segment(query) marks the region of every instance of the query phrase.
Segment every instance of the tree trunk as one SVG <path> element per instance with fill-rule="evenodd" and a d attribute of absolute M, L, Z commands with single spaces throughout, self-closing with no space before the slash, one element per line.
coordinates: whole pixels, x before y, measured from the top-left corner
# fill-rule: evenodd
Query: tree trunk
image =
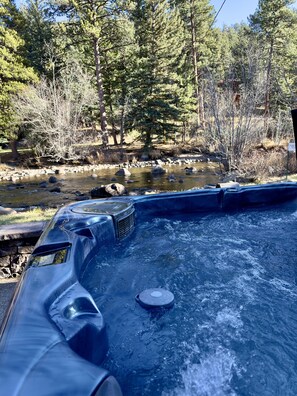
<path fill-rule="evenodd" d="M 120 132 L 120 143 L 122 147 L 124 143 L 125 145 L 125 106 L 124 104 L 121 111 L 121 115 Z"/>
<path fill-rule="evenodd" d="M 182 127 L 182 143 L 185 143 L 186 141 L 186 122 L 187 121 L 183 120 Z"/>
<path fill-rule="evenodd" d="M 17 148 L 17 140 L 10 140 L 10 142 L 9 142 L 12 154 L 13 159 L 16 160 L 19 158 L 19 154 Z"/>
<path fill-rule="evenodd" d="M 111 103 L 109 105 L 111 117 L 110 116 L 111 120 L 111 124 L 112 128 L 111 134 L 114 142 L 115 147 L 116 146 L 118 145 L 116 132 L 116 128 L 115 124 L 114 119 L 113 107 Z"/>
<path fill-rule="evenodd" d="M 145 139 L 145 143 L 144 145 L 145 149 L 150 149 L 152 145 L 152 135 L 151 130 L 147 130 L 146 132 Z"/>
<path fill-rule="evenodd" d="M 193 1 L 191 1 L 191 5 L 190 7 L 191 13 L 190 13 L 191 35 L 191 43 L 192 61 L 193 65 L 194 81 L 195 93 L 196 103 L 197 125 L 198 127 L 200 123 L 200 114 L 199 93 L 199 85 L 198 70 L 197 53 L 196 44 L 197 46 L 196 39 L 196 28 L 194 19 L 193 6 Z"/>
<path fill-rule="evenodd" d="M 118 146 L 118 143 L 116 134 L 116 130 L 114 126 L 114 124 L 113 122 L 112 129 L 112 136 L 114 143 L 115 146 Z"/>
<path fill-rule="evenodd" d="M 105 106 L 104 99 L 104 90 L 103 86 L 101 66 L 100 61 L 99 42 L 98 38 L 94 38 L 93 41 L 94 53 L 96 69 L 96 78 L 98 94 L 98 99 L 100 114 L 100 121 L 102 137 L 102 142 L 104 147 L 106 147 L 108 143 L 108 139 L 107 122 Z"/>
<path fill-rule="evenodd" d="M 272 39 L 270 43 L 268 62 L 266 78 L 265 96 L 264 113 L 264 125 L 266 136 L 269 137 L 268 128 L 268 121 L 270 114 L 270 90 L 271 80 L 272 62 L 274 46 L 274 40 Z"/>
<path fill-rule="evenodd" d="M 200 81 L 202 81 L 202 85 L 200 89 L 199 106 L 200 123 L 203 128 L 205 127 L 205 119 L 204 102 L 204 83 L 201 79 L 201 74 L 200 76 Z M 199 75 L 198 77 L 198 84 L 199 82 Z"/>

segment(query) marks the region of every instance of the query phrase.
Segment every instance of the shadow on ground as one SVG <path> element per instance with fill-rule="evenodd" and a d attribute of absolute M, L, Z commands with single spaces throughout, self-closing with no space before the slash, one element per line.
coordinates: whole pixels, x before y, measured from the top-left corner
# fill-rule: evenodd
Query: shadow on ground
<path fill-rule="evenodd" d="M 17 282 L 13 281 L 6 281 L 4 282 L 0 282 L 0 325 L 1 325 L 7 308 L 12 297 L 14 291 L 17 284 Z"/>

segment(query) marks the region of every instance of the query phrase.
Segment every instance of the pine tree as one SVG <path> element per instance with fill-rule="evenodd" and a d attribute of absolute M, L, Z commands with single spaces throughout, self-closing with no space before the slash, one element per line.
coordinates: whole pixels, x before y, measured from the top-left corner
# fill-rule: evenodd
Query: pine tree
<path fill-rule="evenodd" d="M 189 59 L 189 64 L 191 64 L 191 72 L 195 95 L 196 103 L 196 107 L 197 125 L 204 124 L 203 76 L 204 70 L 213 63 L 213 58 L 216 52 L 215 37 L 212 27 L 214 20 L 214 9 L 209 0 L 176 0 L 172 2 L 177 5 L 180 11 L 184 23 L 186 34 L 186 46 Z"/>
<path fill-rule="evenodd" d="M 132 84 L 131 86 L 133 72 L 136 64 L 136 48 L 134 37 L 134 26 L 128 15 L 123 14 L 117 24 L 110 20 L 109 31 L 103 52 L 103 73 L 105 85 L 106 99 L 107 106 L 109 109 L 109 114 L 108 119 L 109 123 L 112 127 L 112 135 L 114 140 L 114 144 L 118 144 L 117 137 L 119 131 L 121 147 L 124 144 L 126 119 L 129 108 L 130 99 L 132 92 Z"/>
<path fill-rule="evenodd" d="M 38 80 L 32 68 L 26 66 L 26 61 L 20 54 L 24 45 L 24 43 L 14 28 L 15 21 L 18 17 L 18 12 L 12 0 L 2 0 L 0 7 L 0 83 L 1 87 L 0 92 L 0 136 L 4 137 L 11 141 L 11 145 L 14 156 L 17 156 L 16 145 L 15 143 L 18 137 L 18 126 L 16 116 L 12 107 L 14 95 L 24 88 L 26 84 Z"/>
<path fill-rule="evenodd" d="M 266 86 L 264 104 L 265 128 L 268 133 L 268 119 L 271 114 L 271 108 L 273 87 L 277 81 L 277 70 L 282 62 L 284 67 L 286 65 L 285 54 L 291 37 L 295 36 L 294 32 L 296 24 L 296 14 L 288 7 L 294 3 L 294 0 L 260 0 L 256 12 L 250 16 L 250 23 L 252 28 L 259 36 L 260 43 L 263 49 L 263 58 L 265 62 Z"/>
<path fill-rule="evenodd" d="M 133 109 L 130 116 L 133 120 L 133 127 L 140 132 L 142 140 L 146 147 L 151 147 L 155 138 L 165 139 L 172 135 L 178 128 L 178 122 L 182 113 L 181 104 L 180 77 L 177 72 L 182 58 L 183 39 L 181 35 L 183 31 L 181 20 L 177 11 L 171 8 L 168 1 L 164 0 L 159 1 L 153 0 L 137 0 L 134 14 L 135 30 L 135 35 L 138 46 L 138 58 L 134 81 Z"/>
<path fill-rule="evenodd" d="M 53 37 L 52 27 L 55 23 L 50 18 L 48 13 L 49 9 L 44 0 L 27 0 L 27 3 L 21 7 L 20 11 L 22 19 L 23 19 L 21 29 L 20 27 L 19 32 L 24 41 L 24 54 L 30 66 L 32 66 L 39 75 L 46 74 L 47 72 L 46 66 L 49 46 L 52 41 Z"/>
<path fill-rule="evenodd" d="M 77 25 L 80 29 L 77 33 L 85 39 L 89 41 L 92 48 L 95 66 L 95 73 L 96 77 L 101 130 L 103 144 L 106 146 L 108 142 L 107 120 L 102 65 L 102 44 L 105 39 L 104 34 L 106 25 L 111 18 L 116 24 L 117 2 L 113 0 L 108 1 L 104 0 L 57 0 L 60 11 L 64 16 L 68 16 L 70 22 Z"/>

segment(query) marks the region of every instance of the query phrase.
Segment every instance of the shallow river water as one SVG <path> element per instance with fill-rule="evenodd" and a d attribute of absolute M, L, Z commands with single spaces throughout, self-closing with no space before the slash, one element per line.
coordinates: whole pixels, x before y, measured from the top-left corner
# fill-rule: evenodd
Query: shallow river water
<path fill-rule="evenodd" d="M 171 166 L 165 166 L 168 172 L 161 176 L 153 177 L 151 173 L 151 167 L 145 168 L 133 168 L 129 169 L 132 175 L 128 178 L 115 176 L 117 169 L 106 169 L 98 171 L 63 175 L 57 175 L 58 183 L 52 184 L 48 183 L 47 188 L 40 188 L 40 182 L 48 180 L 49 175 L 23 180 L 14 184 L 6 182 L 0 182 L 0 206 L 16 207 L 40 205 L 43 206 L 59 206 L 68 203 L 77 199 L 78 191 L 82 193 L 88 193 L 93 188 L 102 185 L 117 182 L 125 185 L 129 192 L 138 191 L 143 188 L 160 191 L 178 191 L 187 190 L 196 187 L 202 187 L 206 184 L 216 184 L 219 179 L 219 168 L 216 164 L 198 163 L 193 165 Z M 185 166 L 194 166 L 199 171 L 190 175 L 186 175 Z M 175 179 L 174 183 L 168 180 L 169 174 L 175 174 Z M 49 192 L 56 186 L 60 186 L 61 192 Z M 98 178 L 91 178 L 92 173 L 96 173 Z"/>

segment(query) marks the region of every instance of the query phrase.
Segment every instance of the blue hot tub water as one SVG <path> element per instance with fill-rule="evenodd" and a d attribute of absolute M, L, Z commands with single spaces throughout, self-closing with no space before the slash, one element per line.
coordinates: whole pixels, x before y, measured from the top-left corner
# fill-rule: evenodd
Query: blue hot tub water
<path fill-rule="evenodd" d="M 0 395 L 19 396 L 75 395 L 80 396 L 122 396 L 116 380 L 120 383 L 124 396 L 215 396 L 219 395 L 262 396 L 295 395 L 297 388 L 297 288 L 296 284 L 297 228 L 297 183 L 289 182 L 269 185 L 160 194 L 144 197 L 130 197 L 74 203 L 61 209 L 52 220 L 36 245 L 29 263 L 21 279 L 0 330 Z M 174 306 L 166 310 L 146 310 L 134 299 L 142 290 L 164 288 L 174 293 Z"/>
<path fill-rule="evenodd" d="M 297 208 L 296 203 L 264 209 L 250 209 L 235 213 L 199 214 L 170 217 L 153 217 L 137 225 L 133 235 L 113 248 L 100 247 L 98 255 L 91 259 L 80 281 L 91 294 L 105 319 L 109 341 L 109 351 L 102 365 L 117 378 L 125 395 L 159 396 L 270 395 L 295 395 L 297 387 L 297 269 L 296 265 L 297 249 Z M 170 290 L 175 296 L 174 308 L 161 312 L 148 312 L 135 302 L 135 296 L 144 289 L 160 287 Z"/>

